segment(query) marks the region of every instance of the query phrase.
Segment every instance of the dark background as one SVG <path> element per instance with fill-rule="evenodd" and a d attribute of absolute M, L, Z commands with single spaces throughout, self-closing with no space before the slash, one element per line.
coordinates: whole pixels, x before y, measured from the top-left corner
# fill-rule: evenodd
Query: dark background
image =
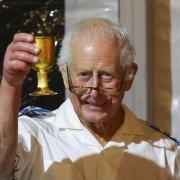
<path fill-rule="evenodd" d="M 60 46 L 61 40 L 64 34 L 64 0 L 6 0 L 2 0 L 0 3 L 0 79 L 2 76 L 2 68 L 4 55 L 7 45 L 12 41 L 13 35 L 17 32 L 26 32 L 30 33 L 35 32 L 40 28 L 48 34 L 54 35 L 56 41 L 55 52 L 55 58 L 57 58 Z M 63 102 L 65 98 L 64 87 L 61 75 L 58 69 L 57 64 L 48 72 L 49 80 L 49 84 L 50 88 L 59 93 L 53 96 L 47 96 L 33 97 L 29 96 L 29 92 L 35 91 L 36 87 L 36 73 L 32 70 L 28 75 L 24 83 L 21 98 L 21 109 L 25 107 L 30 105 L 37 106 L 53 110 L 57 108 Z"/>

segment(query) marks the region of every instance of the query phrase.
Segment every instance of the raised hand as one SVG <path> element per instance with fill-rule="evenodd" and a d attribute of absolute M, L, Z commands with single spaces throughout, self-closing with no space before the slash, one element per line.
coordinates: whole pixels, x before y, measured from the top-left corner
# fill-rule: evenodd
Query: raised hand
<path fill-rule="evenodd" d="M 34 46 L 33 41 L 34 43 L 34 38 L 32 35 L 24 33 L 19 33 L 14 35 L 13 41 L 9 45 L 7 48 L 4 59 L 3 68 L 3 75 L 1 85 L 7 85 L 13 87 L 21 87 L 24 80 L 32 65 L 38 62 L 39 58 L 38 57 L 40 50 L 39 48 Z"/>

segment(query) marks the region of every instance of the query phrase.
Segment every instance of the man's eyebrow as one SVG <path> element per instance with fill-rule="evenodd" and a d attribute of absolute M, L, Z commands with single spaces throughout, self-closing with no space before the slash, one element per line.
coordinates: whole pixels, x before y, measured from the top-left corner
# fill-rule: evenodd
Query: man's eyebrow
<path fill-rule="evenodd" d="M 93 72 L 88 70 L 83 70 L 76 73 L 79 74 L 83 74 L 84 73 L 89 74 L 93 74 Z"/>
<path fill-rule="evenodd" d="M 114 70 L 101 70 L 99 71 L 98 72 L 98 73 L 103 74 L 110 74 L 111 75 L 118 74 L 118 72 Z"/>

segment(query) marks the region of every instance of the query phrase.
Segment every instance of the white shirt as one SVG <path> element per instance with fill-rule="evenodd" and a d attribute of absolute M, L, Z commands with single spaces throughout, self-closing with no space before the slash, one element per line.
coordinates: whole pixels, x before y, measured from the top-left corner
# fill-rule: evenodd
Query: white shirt
<path fill-rule="evenodd" d="M 17 179 L 30 180 L 48 179 L 79 180 L 119 180 L 117 179 L 130 180 L 142 179 L 151 180 L 180 179 L 180 166 L 180 153 L 179 148 L 174 141 L 165 135 L 146 126 L 144 122 L 139 120 L 124 106 L 125 115 L 124 122 L 109 142 L 103 147 L 97 140 L 83 125 L 78 118 L 69 99 L 67 100 L 56 110 L 51 112 L 46 116 L 31 117 L 25 116 L 20 116 L 19 121 L 18 143 L 17 154 L 19 161 L 17 164 Z"/>

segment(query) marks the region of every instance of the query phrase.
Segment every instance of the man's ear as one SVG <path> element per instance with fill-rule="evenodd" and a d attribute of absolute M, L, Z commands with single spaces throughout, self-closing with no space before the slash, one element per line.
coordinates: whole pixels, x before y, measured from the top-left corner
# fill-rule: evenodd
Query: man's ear
<path fill-rule="evenodd" d="M 69 87 L 68 82 L 68 78 L 66 70 L 66 66 L 60 66 L 59 70 L 60 70 L 63 80 L 65 88 L 68 89 Z"/>
<path fill-rule="evenodd" d="M 128 65 L 127 64 L 124 80 L 123 84 L 124 88 L 124 91 L 128 91 L 131 87 L 135 76 L 138 69 L 138 67 L 136 63 L 132 63 Z"/>
<path fill-rule="evenodd" d="M 65 88 L 68 89 L 69 87 L 67 74 L 66 74 L 63 72 L 61 72 L 64 84 Z"/>

